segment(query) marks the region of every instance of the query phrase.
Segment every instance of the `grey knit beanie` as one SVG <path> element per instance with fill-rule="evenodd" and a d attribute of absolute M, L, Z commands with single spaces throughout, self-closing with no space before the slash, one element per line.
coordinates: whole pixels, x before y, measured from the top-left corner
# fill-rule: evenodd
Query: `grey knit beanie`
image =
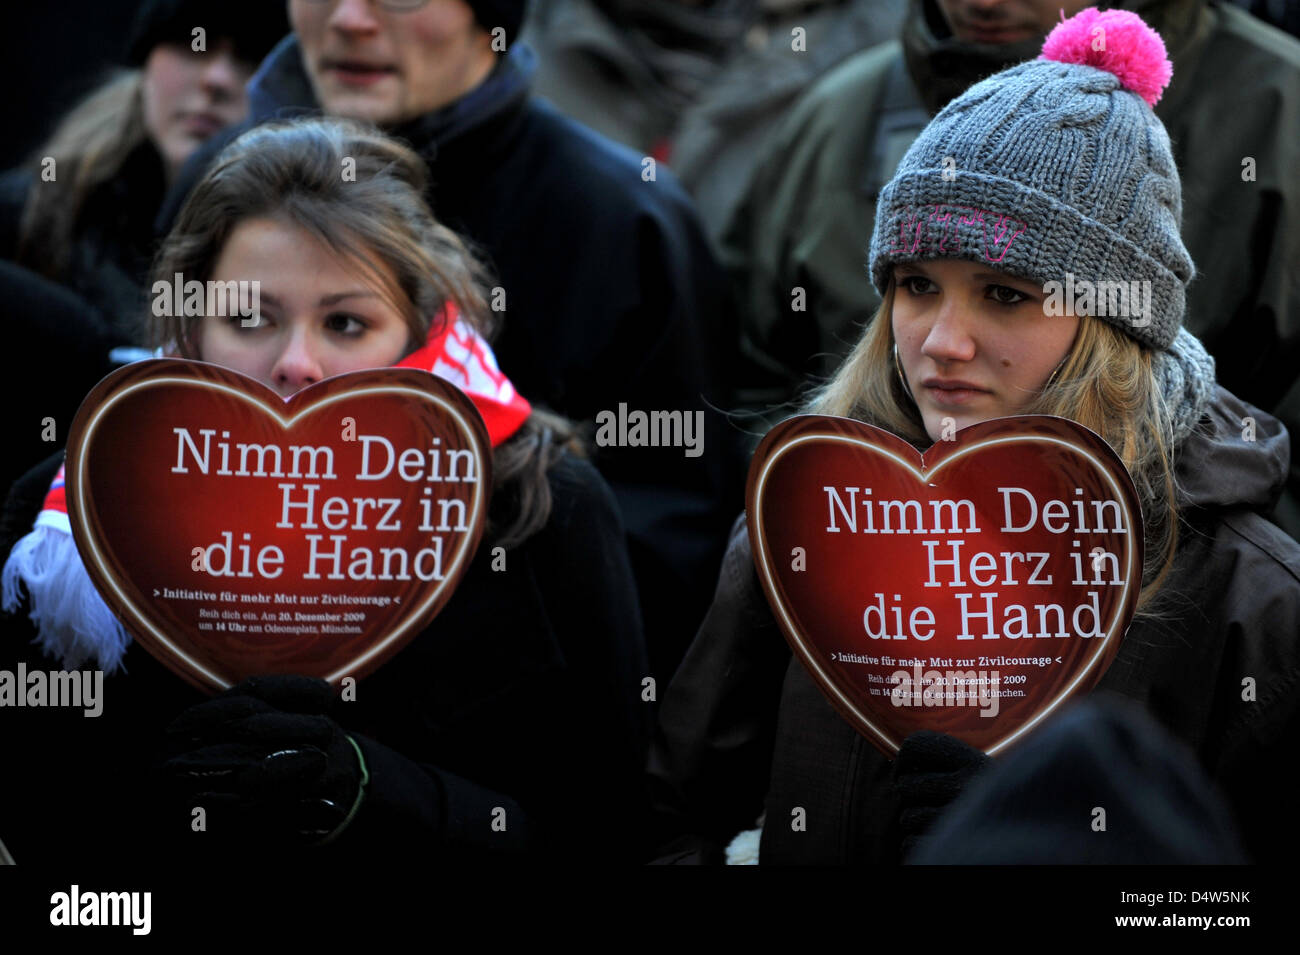
<path fill-rule="evenodd" d="M 879 196 L 869 267 L 873 283 L 883 296 L 894 264 L 944 257 L 984 263 L 1042 285 L 1051 303 L 1107 320 L 1156 352 L 1156 374 L 1173 416 L 1175 441 L 1193 429 L 1214 388 L 1214 363 L 1197 339 L 1182 329 L 1186 289 L 1196 271 L 1180 236 L 1181 188 L 1166 129 L 1151 109 L 1172 74 L 1161 39 L 1135 13 L 1087 9 L 1057 25 L 1044 44 L 1042 57 L 1007 69 L 978 83 L 950 103 L 922 131 Z"/>

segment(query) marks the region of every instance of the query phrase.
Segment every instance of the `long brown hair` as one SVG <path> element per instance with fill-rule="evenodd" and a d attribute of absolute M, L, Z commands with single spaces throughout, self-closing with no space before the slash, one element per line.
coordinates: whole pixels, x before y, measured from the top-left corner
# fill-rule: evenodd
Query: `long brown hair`
<path fill-rule="evenodd" d="M 1155 599 L 1173 566 L 1178 540 L 1176 492 L 1172 461 L 1173 439 L 1171 417 L 1152 370 L 1152 352 L 1112 324 L 1090 316 L 1083 316 L 1074 342 L 1053 383 L 1020 413 L 1062 416 L 1082 424 L 1104 438 L 1116 452 L 1132 476 L 1142 508 L 1145 528 L 1145 566 L 1137 610 L 1155 615 Z M 921 448 L 931 443 L 916 405 L 904 389 L 893 363 L 892 310 L 896 284 L 891 280 L 879 308 L 847 359 L 829 382 L 810 397 L 806 412 L 855 418 L 888 430 Z"/>
<path fill-rule="evenodd" d="M 223 151 L 189 195 L 154 262 L 153 280 L 170 282 L 175 274 L 206 283 L 232 230 L 250 217 L 281 218 L 304 230 L 371 275 L 409 325 L 408 353 L 424 344 L 433 319 L 448 301 L 456 304 L 462 317 L 486 336 L 492 331 L 493 315 L 486 303 L 487 271 L 460 236 L 436 221 L 423 198 L 427 182 L 426 165 L 414 152 L 374 128 L 351 120 L 312 119 L 262 125 L 240 136 Z M 543 528 L 553 507 L 547 473 L 566 449 L 581 453 L 573 424 L 558 416 L 535 409 L 519 431 L 493 453 L 494 498 L 489 532 L 494 543 L 509 549 Z M 153 345 L 174 347 L 184 357 L 197 358 L 198 316 L 169 316 L 149 319 Z M 381 261 L 396 278 L 396 288 L 366 262 Z"/>
<path fill-rule="evenodd" d="M 65 280 L 71 259 L 70 253 L 80 214 L 88 199 L 98 188 L 117 177 L 126 159 L 147 139 L 142 95 L 143 71 L 123 70 L 92 92 L 68 113 L 47 142 L 38 149 L 31 163 L 34 175 L 20 222 L 16 259 L 21 264 L 55 281 Z M 41 176 L 45 158 L 54 159 L 55 183 L 42 182 Z"/>

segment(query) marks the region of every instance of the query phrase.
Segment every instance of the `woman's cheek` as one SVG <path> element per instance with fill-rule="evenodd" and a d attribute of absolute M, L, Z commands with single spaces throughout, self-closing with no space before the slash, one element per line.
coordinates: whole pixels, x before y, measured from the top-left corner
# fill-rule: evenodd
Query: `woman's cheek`
<path fill-rule="evenodd" d="M 248 343 L 242 342 L 230 327 L 222 325 L 213 326 L 203 341 L 202 360 L 238 370 L 243 370 L 253 356 L 253 349 L 248 348 Z"/>

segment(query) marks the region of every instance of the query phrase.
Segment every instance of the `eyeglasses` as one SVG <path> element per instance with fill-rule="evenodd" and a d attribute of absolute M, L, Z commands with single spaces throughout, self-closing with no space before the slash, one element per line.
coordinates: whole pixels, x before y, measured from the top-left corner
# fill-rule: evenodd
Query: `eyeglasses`
<path fill-rule="evenodd" d="M 392 12 L 411 12 L 425 5 L 429 0 L 377 0 L 379 7 Z M 305 2 L 321 5 L 335 2 L 333 0 L 305 0 Z"/>

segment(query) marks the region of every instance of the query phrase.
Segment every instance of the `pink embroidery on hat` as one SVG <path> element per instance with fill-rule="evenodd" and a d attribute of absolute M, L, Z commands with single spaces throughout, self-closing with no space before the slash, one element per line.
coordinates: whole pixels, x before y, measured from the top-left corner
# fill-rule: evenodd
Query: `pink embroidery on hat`
<path fill-rule="evenodd" d="M 920 246 L 922 241 L 922 228 L 924 224 L 921 212 L 914 210 L 899 221 L 899 233 L 895 240 L 894 246 L 890 249 L 889 254 L 914 254 Z"/>
<path fill-rule="evenodd" d="M 982 208 L 931 204 L 899 213 L 899 232 L 887 255 L 953 255 L 959 253 L 963 234 L 973 238 L 977 235 L 983 257 L 991 263 L 1003 262 L 1016 237 L 1027 231 L 1027 222 Z"/>
<path fill-rule="evenodd" d="M 1012 219 L 1008 216 L 998 216 L 996 221 L 992 225 L 986 220 L 984 224 L 984 256 L 988 262 L 1002 262 L 1009 250 L 1014 239 L 1025 231 L 1027 227 L 1026 223 Z M 1016 225 L 1015 231 L 1008 235 L 1012 227 Z M 1001 251 L 994 258 L 994 253 L 1000 248 Z M 992 233 L 990 244 L 990 229 Z"/>
<path fill-rule="evenodd" d="M 938 236 L 937 251 L 941 254 L 947 251 L 947 244 L 949 240 L 950 222 L 953 228 L 951 238 L 955 245 L 957 238 L 955 230 L 956 223 L 954 214 L 947 211 L 949 207 L 945 205 L 936 205 L 928 220 L 929 236 Z"/>

